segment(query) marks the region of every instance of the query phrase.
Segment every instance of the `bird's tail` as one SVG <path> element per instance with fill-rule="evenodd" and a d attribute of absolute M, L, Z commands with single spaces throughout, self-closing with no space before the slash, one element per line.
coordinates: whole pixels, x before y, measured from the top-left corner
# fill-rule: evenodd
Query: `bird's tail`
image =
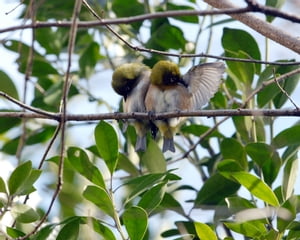
<path fill-rule="evenodd" d="M 170 137 L 164 137 L 163 140 L 163 146 L 162 151 L 165 152 L 169 150 L 169 151 L 174 152 L 175 152 L 175 149 L 173 137 L 169 138 Z"/>

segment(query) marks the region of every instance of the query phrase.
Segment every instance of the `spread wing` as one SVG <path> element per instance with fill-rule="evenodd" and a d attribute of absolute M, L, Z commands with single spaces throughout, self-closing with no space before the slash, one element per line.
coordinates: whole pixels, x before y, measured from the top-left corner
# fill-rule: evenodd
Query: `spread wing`
<path fill-rule="evenodd" d="M 216 62 L 212 63 L 207 63 L 196 66 L 192 68 L 183 76 L 183 80 L 188 87 L 189 91 L 192 95 L 191 104 L 191 110 L 195 110 L 199 109 L 209 101 L 209 100 L 215 93 L 217 91 L 220 84 L 220 80 L 225 70 L 225 65 L 221 62 Z"/>

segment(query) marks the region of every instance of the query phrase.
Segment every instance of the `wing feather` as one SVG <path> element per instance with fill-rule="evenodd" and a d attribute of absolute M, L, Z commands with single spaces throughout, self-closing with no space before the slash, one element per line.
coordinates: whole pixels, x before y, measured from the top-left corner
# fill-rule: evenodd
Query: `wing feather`
<path fill-rule="evenodd" d="M 220 84 L 220 80 L 225 70 L 225 65 L 221 62 L 215 62 L 213 63 L 207 63 L 196 66 L 190 69 L 183 77 L 183 81 L 187 84 L 189 92 L 192 94 L 191 105 L 191 110 L 195 110 L 199 109 L 208 102 L 211 97 L 216 93 Z"/>

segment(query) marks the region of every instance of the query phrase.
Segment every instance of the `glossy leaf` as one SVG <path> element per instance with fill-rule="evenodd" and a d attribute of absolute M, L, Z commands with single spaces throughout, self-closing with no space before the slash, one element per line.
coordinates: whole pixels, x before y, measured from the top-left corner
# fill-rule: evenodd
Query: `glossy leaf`
<path fill-rule="evenodd" d="M 123 0 L 114 0 L 112 3 L 112 9 L 118 17 L 128 17 L 136 15 L 139 15 L 144 13 L 144 6 L 139 1 L 135 0 L 121 1 Z M 137 23 L 133 23 L 132 26 L 135 31 L 138 31 L 140 27 L 142 24 L 142 22 L 135 22 Z"/>
<path fill-rule="evenodd" d="M 130 201 L 130 200 L 149 189 L 150 188 L 154 185 L 160 182 L 164 179 L 165 175 L 166 174 L 155 173 L 157 174 L 151 174 L 145 175 L 135 178 L 132 179 L 125 183 L 127 185 L 132 189 L 131 192 L 127 198 L 126 202 Z"/>
<path fill-rule="evenodd" d="M 239 163 L 242 168 L 246 170 L 248 167 L 248 162 L 246 156 L 246 152 L 243 146 L 236 140 L 232 138 L 225 138 L 221 143 L 221 149 L 220 149 L 224 159 L 234 159 Z"/>
<path fill-rule="evenodd" d="M 80 72 L 80 76 L 88 79 L 92 76 L 93 72 L 94 74 L 95 67 L 99 60 L 101 59 L 100 50 L 99 44 L 95 42 L 91 42 L 81 55 L 79 60 Z"/>
<path fill-rule="evenodd" d="M 8 235 L 9 236 L 15 239 L 16 238 L 20 237 L 25 236 L 25 233 L 15 228 L 10 227 L 6 227 L 6 231 Z"/>
<path fill-rule="evenodd" d="M 209 205 L 213 207 L 214 209 L 215 205 L 217 205 L 227 197 L 235 193 L 240 187 L 240 185 L 224 177 L 220 174 L 216 173 L 206 180 L 204 184 L 198 193 L 195 202 L 196 206 L 200 205 Z"/>
<path fill-rule="evenodd" d="M 245 116 L 236 116 L 232 117 L 233 122 L 235 126 L 237 134 L 241 137 L 244 142 L 250 142 L 251 140 L 250 131 L 250 127 L 248 123 L 249 117 Z"/>
<path fill-rule="evenodd" d="M 247 199 L 240 197 L 232 196 L 234 197 L 230 197 L 226 198 L 226 202 L 228 207 L 230 210 L 231 214 L 234 214 L 244 209 L 255 208 L 257 207 L 252 203 L 252 202 Z"/>
<path fill-rule="evenodd" d="M 198 222 L 196 222 L 194 223 L 197 235 L 201 240 L 216 240 L 218 239 L 214 231 L 206 224 Z"/>
<path fill-rule="evenodd" d="M 277 198 L 271 188 L 259 178 L 247 172 L 231 172 L 233 173 L 229 173 L 236 181 L 242 185 L 252 193 L 253 195 L 267 203 L 273 206 L 279 206 L 279 203 Z"/>
<path fill-rule="evenodd" d="M 195 9 L 189 6 L 183 5 L 178 5 L 168 2 L 167 3 L 167 9 L 170 10 L 195 10 Z M 184 22 L 191 23 L 196 23 L 200 22 L 198 20 L 198 16 L 177 16 L 179 17 L 175 17 L 173 18 Z"/>
<path fill-rule="evenodd" d="M 241 51 L 245 53 L 250 57 L 254 59 L 260 60 L 261 58 L 260 50 L 256 41 L 249 33 L 243 30 L 237 29 L 224 28 L 223 32 L 222 41 L 222 45 L 225 50 L 226 55 L 231 52 L 232 53 L 237 53 Z M 255 71 L 256 73 L 260 73 L 261 68 L 260 64 L 255 64 Z M 249 68 L 253 64 L 248 64 Z M 228 60 L 227 64 L 230 63 Z M 243 64 L 245 67 L 247 66 Z"/>
<path fill-rule="evenodd" d="M 136 167 L 130 160 L 128 157 L 121 153 L 119 153 L 118 158 L 118 163 L 117 168 L 120 169 L 121 169 L 127 172 L 131 175 L 136 177 L 137 176 L 140 174 L 138 169 Z"/>
<path fill-rule="evenodd" d="M 280 108 L 286 103 L 288 99 L 285 93 L 284 94 L 275 82 L 269 85 L 268 85 L 261 90 L 257 95 L 257 99 L 259 107 L 264 107 L 268 103 L 272 101 L 276 108 Z M 276 78 L 291 71 L 295 70 L 298 66 L 268 66 L 261 74 L 258 80 L 258 87 L 266 81 L 270 80 L 270 79 L 274 78 L 274 71 Z M 284 90 L 285 90 L 290 96 L 295 89 L 299 81 L 299 74 L 297 74 L 280 81 L 279 83 Z M 281 60 L 284 62 L 289 62 L 285 60 Z"/>
<path fill-rule="evenodd" d="M 241 90 L 245 93 L 250 90 L 252 82 L 254 79 L 255 70 L 255 66 L 253 63 L 249 63 L 234 61 L 227 61 L 227 66 L 229 67 L 228 72 L 229 75 L 238 87 Z M 240 50 L 236 53 L 237 52 L 230 52 L 228 51 L 226 55 L 229 57 L 247 59 L 251 57 L 246 53 Z"/>
<path fill-rule="evenodd" d="M 0 85 L 0 89 L 1 91 L 18 100 L 19 98 L 18 92 L 16 87 L 12 79 L 4 72 L 0 70 L 0 80 L 1 78 Z"/>
<path fill-rule="evenodd" d="M 67 41 L 68 37 L 68 34 L 67 29 L 59 28 L 58 27 L 55 31 L 53 28 L 38 28 L 35 33 L 36 35 L 36 39 L 42 47 L 46 50 L 47 54 L 54 54 L 58 56 L 61 52 L 64 45 Z"/>
<path fill-rule="evenodd" d="M 79 233 L 80 219 L 78 218 L 74 218 L 74 220 L 69 222 L 64 225 L 58 234 L 56 238 L 58 240 L 66 240 L 64 239 L 73 240 L 77 240 L 78 238 Z"/>
<path fill-rule="evenodd" d="M 26 186 L 24 186 L 24 182 L 28 179 L 31 173 L 32 169 L 32 165 L 31 161 L 28 161 L 20 165 L 14 170 L 9 178 L 8 183 L 8 187 L 10 195 L 17 195 L 23 191 Z"/>
<path fill-rule="evenodd" d="M 166 183 L 168 182 L 165 182 L 158 184 L 147 191 L 142 197 L 138 204 L 138 206 L 142 207 L 149 214 L 154 210 L 155 210 L 162 200 L 164 196 L 164 194 L 166 190 Z"/>
<path fill-rule="evenodd" d="M 12 207 L 11 212 L 12 215 L 16 220 L 17 221 L 21 223 L 31 223 L 36 221 L 40 218 L 37 212 L 29 206 L 24 204 L 17 204 Z"/>
<path fill-rule="evenodd" d="M 272 144 L 275 148 L 282 148 L 288 146 L 295 145 L 299 145 L 300 143 L 300 137 L 299 139 L 300 133 L 300 125 L 296 125 L 286 129 L 281 132 L 273 139 Z"/>
<path fill-rule="evenodd" d="M 245 148 L 247 153 L 252 159 L 260 168 L 262 171 L 265 182 L 269 185 L 271 185 L 276 178 L 280 169 L 281 165 L 281 160 L 278 153 L 271 146 L 264 143 L 250 143 Z"/>
<path fill-rule="evenodd" d="M 68 158 L 71 164 L 81 175 L 85 177 L 93 183 L 101 187 L 106 188 L 105 183 L 102 175 L 98 168 L 90 162 L 89 158 L 85 151 L 79 148 L 75 147 L 70 147 L 67 151 Z"/>
<path fill-rule="evenodd" d="M 187 42 L 181 29 L 175 26 L 170 24 L 169 21 L 165 20 L 156 20 L 152 22 L 151 31 L 151 37 L 148 41 L 146 45 L 147 48 L 151 48 L 160 50 L 177 49 L 175 50 L 184 49 Z"/>
<path fill-rule="evenodd" d="M 8 131 L 14 127 L 19 125 L 21 122 L 21 120 L 17 118 L 0 118 L 0 134 L 4 133 Z M 0 113 L 3 112 L 9 111 L 11 110 L 2 109 L 1 108 Z M 1 86 L 0 87 L 1 90 Z M 0 84 L 1 85 L 1 82 Z"/>
<path fill-rule="evenodd" d="M 146 152 L 142 155 L 142 161 L 145 165 L 150 173 L 161 173 L 165 172 L 167 168 L 166 165 L 166 161 L 164 156 L 157 144 L 154 140 L 150 139 L 149 140 L 149 144 L 148 144 Z"/>
<path fill-rule="evenodd" d="M 298 176 L 298 168 L 299 170 L 298 162 L 298 158 L 290 158 L 286 163 L 285 168 L 284 166 L 283 182 L 282 187 L 284 198 L 287 199 L 291 197 L 294 192 L 295 188 L 296 181 Z"/>
<path fill-rule="evenodd" d="M 142 240 L 146 232 L 148 225 L 148 217 L 146 211 L 140 207 L 136 206 L 134 206 L 125 210 L 122 217 L 124 224 L 129 236 L 130 240 Z"/>
<path fill-rule="evenodd" d="M 7 193 L 6 185 L 2 177 L 0 175 L 0 192 L 5 193 Z"/>
<path fill-rule="evenodd" d="M 159 208 L 161 205 L 161 210 L 164 211 L 166 209 L 171 210 L 184 215 L 184 211 L 182 206 L 181 205 L 176 199 L 174 196 L 167 192 L 165 192 L 164 196 L 161 202 Z"/>
<path fill-rule="evenodd" d="M 105 213 L 113 218 L 114 216 L 114 212 L 115 212 L 113 204 L 111 199 L 107 192 L 103 188 L 94 186 L 87 186 L 83 193 L 83 195 L 85 198 L 93 203 L 100 209 Z"/>
<path fill-rule="evenodd" d="M 285 2 L 285 0 L 266 0 L 266 6 L 268 6 L 280 9 L 281 7 Z M 273 16 L 267 15 L 266 18 L 268 22 L 272 22 L 275 18 L 275 16 Z"/>
<path fill-rule="evenodd" d="M 267 231 L 265 225 L 264 221 L 256 220 L 257 221 L 245 222 L 243 223 L 227 222 L 224 223 L 226 227 L 230 228 L 229 229 L 248 237 L 251 237 L 257 239 Z"/>
<path fill-rule="evenodd" d="M 24 178 L 23 188 L 22 186 L 22 191 L 19 192 L 19 195 L 26 195 L 31 193 L 35 191 L 35 189 L 33 185 L 37 180 L 40 176 L 42 172 L 42 170 L 34 169 L 32 169 L 30 174 L 28 178 L 25 180 Z"/>
<path fill-rule="evenodd" d="M 95 232 L 96 232 L 104 238 L 102 239 L 109 240 L 116 240 L 116 239 L 113 233 L 106 225 L 102 224 L 102 222 L 94 218 L 92 218 L 93 228 Z"/>
<path fill-rule="evenodd" d="M 45 226 L 40 229 L 31 239 L 34 240 L 45 240 L 49 239 L 49 236 L 57 225 L 58 224 L 49 224 Z"/>
<path fill-rule="evenodd" d="M 55 131 L 56 127 L 52 126 L 44 126 L 44 127 L 34 132 L 33 131 L 33 135 L 29 136 L 27 140 L 26 139 L 26 144 L 29 145 L 37 144 L 45 142 L 50 139 L 53 135 L 54 131 Z"/>
<path fill-rule="evenodd" d="M 98 125 L 96 127 L 94 133 L 97 148 L 101 156 L 104 160 L 111 174 L 113 173 L 117 165 L 118 155 L 118 138 L 116 132 L 112 126 L 104 121 L 100 121 Z"/>

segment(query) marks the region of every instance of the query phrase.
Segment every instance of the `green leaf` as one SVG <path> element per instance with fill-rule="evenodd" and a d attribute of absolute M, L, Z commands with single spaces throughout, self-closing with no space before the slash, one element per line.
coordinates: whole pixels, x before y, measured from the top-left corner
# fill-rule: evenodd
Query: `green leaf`
<path fill-rule="evenodd" d="M 126 202 L 128 202 L 135 197 L 151 188 L 154 185 L 163 181 L 166 174 L 158 173 L 154 173 L 156 174 L 149 174 L 134 178 L 125 183 L 125 184 L 129 186 L 132 190 L 128 197 L 127 196 Z"/>
<path fill-rule="evenodd" d="M 3 146 L 1 150 L 5 153 L 11 155 L 15 155 L 19 144 L 20 137 L 16 137 L 16 138 L 10 140 L 6 142 Z"/>
<path fill-rule="evenodd" d="M 27 186 L 24 186 L 24 184 L 29 177 L 31 173 L 32 169 L 32 165 L 31 161 L 28 161 L 20 165 L 14 170 L 9 178 L 8 183 L 9 194 L 12 195 L 17 195 L 23 191 Z"/>
<path fill-rule="evenodd" d="M 62 228 L 58 234 L 59 235 L 55 238 L 58 240 L 67 240 L 65 239 L 72 240 L 77 240 L 79 235 L 80 218 L 74 218 L 73 221 L 71 221 L 65 224 Z"/>
<path fill-rule="evenodd" d="M 6 185 L 2 177 L 0 175 L 0 192 L 5 193 L 7 193 Z"/>
<path fill-rule="evenodd" d="M 222 45 L 225 51 L 226 56 L 229 52 L 239 53 L 237 52 L 241 51 L 245 53 L 250 57 L 254 59 L 260 60 L 261 58 L 260 50 L 256 41 L 248 32 L 243 30 L 237 29 L 224 28 L 223 32 L 222 41 Z M 261 67 L 260 64 L 255 64 L 255 72 L 259 75 Z M 248 64 L 249 68 L 252 64 Z M 227 64 L 230 63 L 228 60 Z"/>
<path fill-rule="evenodd" d="M 296 125 L 286 129 L 281 132 L 273 139 L 272 144 L 275 148 L 282 148 L 287 146 L 296 145 L 300 145 L 300 125 Z"/>
<path fill-rule="evenodd" d="M 195 9 L 189 6 L 183 5 L 178 5 L 168 2 L 167 3 L 167 10 L 195 10 Z M 173 17 L 174 19 L 189 23 L 199 23 L 198 16 L 179 16 L 177 17 Z"/>
<path fill-rule="evenodd" d="M 140 207 L 136 206 L 133 206 L 125 210 L 122 217 L 124 224 L 129 236 L 130 240 L 142 240 L 146 232 L 148 224 L 148 217 L 146 211 Z"/>
<path fill-rule="evenodd" d="M 234 172 L 243 171 L 243 169 L 239 163 L 236 160 L 232 159 L 224 159 L 218 163 L 217 168 L 221 173 L 222 171 L 222 175 L 225 176 L 223 172 Z M 226 178 L 229 178 L 229 176 L 226 176 Z"/>
<path fill-rule="evenodd" d="M 104 121 L 100 121 L 98 125 L 96 126 L 94 134 L 97 148 L 101 156 L 104 160 L 111 174 L 113 173 L 117 165 L 118 155 L 118 138 L 116 132 L 112 126 Z"/>
<path fill-rule="evenodd" d="M 0 70 L 0 80 L 1 78 L 0 85 L 0 90 L 5 93 L 14 98 L 18 100 L 19 98 L 18 92 L 16 87 L 12 79 L 4 72 Z M 12 120 L 11 118 L 10 120 Z"/>
<path fill-rule="evenodd" d="M 101 58 L 102 58 L 100 54 L 100 49 L 99 44 L 95 42 L 91 42 L 88 47 L 84 50 L 79 59 L 79 65 L 80 73 L 80 77 L 84 78 L 89 79 L 94 72 L 95 68 L 96 65 Z"/>
<path fill-rule="evenodd" d="M 40 217 L 36 211 L 27 205 L 23 204 L 17 204 L 12 207 L 11 212 L 12 216 L 16 219 L 15 220 L 21 223 L 31 223 L 37 221 Z"/>
<path fill-rule="evenodd" d="M 252 237 L 256 239 L 258 239 L 262 234 L 266 233 L 267 229 L 266 231 L 265 222 L 262 220 L 254 220 L 256 221 L 242 222 L 244 223 L 226 222 L 224 223 L 226 227 L 230 228 L 229 229 L 246 236 L 248 237 Z"/>
<path fill-rule="evenodd" d="M 33 240 L 45 240 L 49 239 L 49 236 L 58 224 L 49 224 L 44 227 L 40 228 L 40 230 L 30 239 Z"/>
<path fill-rule="evenodd" d="M 278 200 L 276 196 L 270 187 L 260 179 L 257 177 L 247 172 L 234 172 L 230 173 L 227 174 L 229 174 L 239 183 L 249 190 L 253 195 L 267 203 L 273 206 L 279 206 L 279 204 Z"/>
<path fill-rule="evenodd" d="M 92 218 L 93 228 L 95 232 L 96 232 L 104 238 L 102 239 L 109 240 L 116 240 L 116 239 L 112 231 L 100 221 L 94 218 Z"/>
<path fill-rule="evenodd" d="M 8 131 L 12 128 L 19 125 L 21 123 L 21 119 L 17 118 L 0 118 L 0 134 L 4 133 Z M 12 110 L 1 109 L 0 112 L 8 112 Z M 1 86 L 0 87 L 1 90 Z M 0 84 L 1 85 L 1 82 Z"/>
<path fill-rule="evenodd" d="M 187 42 L 181 29 L 175 26 L 171 25 L 168 21 L 169 20 L 156 20 L 152 22 L 151 32 L 151 36 L 147 43 L 146 42 L 146 47 L 149 48 L 160 50 L 164 50 L 173 49 L 177 50 L 181 49 L 184 50 Z M 161 24 L 156 24 L 156 22 L 158 22 Z"/>
<path fill-rule="evenodd" d="M 240 142 L 235 139 L 231 138 L 225 138 L 221 143 L 220 149 L 224 159 L 233 159 L 237 161 L 242 168 L 242 169 L 247 170 L 248 168 L 248 162 L 246 157 L 246 153 L 244 148 L 240 143 Z"/>
<path fill-rule="evenodd" d="M 250 127 L 248 123 L 250 119 L 249 117 L 245 116 L 233 116 L 232 119 L 236 129 L 237 134 L 242 138 L 243 142 L 247 142 L 251 141 L 250 134 Z"/>
<path fill-rule="evenodd" d="M 112 1 L 112 9 L 118 17 L 128 17 L 143 14 L 144 12 L 144 5 L 139 2 L 140 1 L 134 0 L 130 0 L 126 1 L 120 0 L 116 0 Z M 132 23 L 131 25 L 136 32 L 137 32 L 142 24 L 142 20 L 141 22 Z"/>
<path fill-rule="evenodd" d="M 175 197 L 170 194 L 171 193 L 165 192 L 164 196 L 161 202 L 159 207 L 161 207 L 162 211 L 169 210 L 175 211 L 176 212 L 182 215 L 186 214 L 185 213 L 182 206 L 180 204 L 175 198 Z"/>
<path fill-rule="evenodd" d="M 285 2 L 285 0 L 266 0 L 266 6 L 268 6 L 280 9 L 281 7 Z M 268 22 L 272 22 L 275 18 L 275 16 L 266 15 L 266 18 Z"/>
<path fill-rule="evenodd" d="M 142 155 L 142 161 L 145 165 L 150 173 L 161 173 L 165 172 L 167 168 L 166 165 L 166 161 L 164 156 L 157 144 L 154 140 L 150 139 L 149 140 L 149 144 L 148 144 L 146 152 Z"/>
<path fill-rule="evenodd" d="M 106 190 L 100 187 L 92 186 L 87 186 L 83 193 L 84 198 L 85 198 L 93 203 L 100 209 L 105 213 L 113 218 L 114 218 L 114 212 L 115 212 L 113 204 L 111 199 L 109 195 Z"/>
<path fill-rule="evenodd" d="M 261 169 L 263 174 L 263 178 L 265 182 L 269 185 L 273 183 L 277 176 L 281 166 L 281 160 L 276 150 L 272 147 L 271 146 L 264 143 L 250 143 L 245 148 L 247 153 L 252 159 Z"/>
<path fill-rule="evenodd" d="M 296 181 L 298 176 L 298 158 L 290 158 L 286 163 L 285 168 L 284 166 L 283 182 L 282 186 L 283 194 L 284 198 L 287 199 L 291 197 L 293 195 Z"/>
<path fill-rule="evenodd" d="M 85 151 L 79 148 L 75 147 L 70 147 L 67 151 L 68 159 L 71 164 L 76 170 L 80 174 L 85 177 L 93 183 L 101 187 L 106 188 L 105 183 L 102 175 L 98 168 L 91 163 L 88 156 Z"/>
<path fill-rule="evenodd" d="M 166 183 L 168 182 L 164 182 L 159 184 L 158 184 L 147 191 L 142 197 L 138 204 L 138 206 L 142 207 L 144 209 L 150 214 L 151 212 L 157 208 L 157 207 L 161 202 L 164 196 L 166 189 Z"/>
<path fill-rule="evenodd" d="M 6 227 L 6 231 L 9 236 L 13 238 L 17 238 L 20 237 L 25 236 L 25 233 L 17 229 L 9 227 Z"/>
<path fill-rule="evenodd" d="M 234 214 L 239 212 L 240 211 L 245 209 L 256 208 L 256 207 L 252 202 L 247 199 L 245 199 L 241 197 L 237 197 L 233 196 L 234 197 L 230 197 L 226 198 L 226 202 L 228 207 L 230 210 L 231 214 Z"/>
<path fill-rule="evenodd" d="M 250 92 L 252 81 L 254 80 L 255 68 L 255 64 L 251 63 L 248 63 L 240 61 L 227 61 L 228 71 L 229 76 L 230 76 L 238 88 L 239 89 L 245 93 L 244 96 L 249 90 Z M 237 52 L 232 52 L 228 51 L 226 52 L 226 56 L 231 57 L 245 59 L 249 59 L 250 57 L 248 54 L 240 50 Z"/>
<path fill-rule="evenodd" d="M 127 172 L 132 176 L 135 177 L 139 175 L 140 173 L 138 169 L 136 167 L 130 160 L 127 156 L 121 153 L 119 153 L 118 158 L 118 163 L 117 168 L 120 169 L 121 169 Z"/>
<path fill-rule="evenodd" d="M 31 145 L 45 142 L 50 139 L 55 131 L 56 127 L 54 126 L 43 126 L 45 127 L 41 128 L 34 132 L 34 134 L 29 136 L 26 141 L 27 146 L 28 145 Z"/>
<path fill-rule="evenodd" d="M 26 195 L 31 193 L 35 191 L 35 187 L 34 189 L 33 185 L 40 176 L 42 172 L 42 170 L 34 169 L 32 169 L 30 174 L 29 177 L 25 180 L 24 178 L 24 183 L 22 189 L 23 187 L 22 191 L 20 191 L 19 195 Z"/>
<path fill-rule="evenodd" d="M 287 102 L 288 98 L 285 93 L 283 93 L 275 82 L 263 88 L 257 95 L 257 100 L 260 107 L 264 107 L 268 103 L 272 101 L 276 108 L 280 108 Z M 269 81 L 270 79 L 274 78 L 274 71 L 276 77 L 280 76 L 296 69 L 297 69 L 297 66 L 267 66 L 260 76 L 258 80 L 257 87 L 260 87 L 265 81 Z M 284 90 L 290 95 L 291 95 L 296 88 L 299 81 L 300 74 L 296 74 L 281 81 L 279 83 Z M 292 62 L 294 61 L 281 60 L 281 62 Z"/>
<path fill-rule="evenodd" d="M 218 239 L 214 231 L 206 224 L 198 222 L 196 222 L 194 223 L 197 235 L 201 240 L 216 240 Z"/>
<path fill-rule="evenodd" d="M 217 205 L 227 197 L 235 193 L 240 187 L 240 185 L 224 177 L 220 174 L 216 173 L 206 180 L 202 187 L 198 193 L 195 202 L 196 205 L 205 205 L 209 206 L 210 204 L 214 209 L 216 204 Z"/>
<path fill-rule="evenodd" d="M 67 40 L 68 36 L 68 32 L 64 29 L 62 28 L 58 28 L 55 30 L 52 28 L 40 28 L 36 29 L 35 34 L 36 39 L 42 47 L 46 50 L 47 54 L 54 54 L 58 56 L 61 52 L 63 46 Z"/>

